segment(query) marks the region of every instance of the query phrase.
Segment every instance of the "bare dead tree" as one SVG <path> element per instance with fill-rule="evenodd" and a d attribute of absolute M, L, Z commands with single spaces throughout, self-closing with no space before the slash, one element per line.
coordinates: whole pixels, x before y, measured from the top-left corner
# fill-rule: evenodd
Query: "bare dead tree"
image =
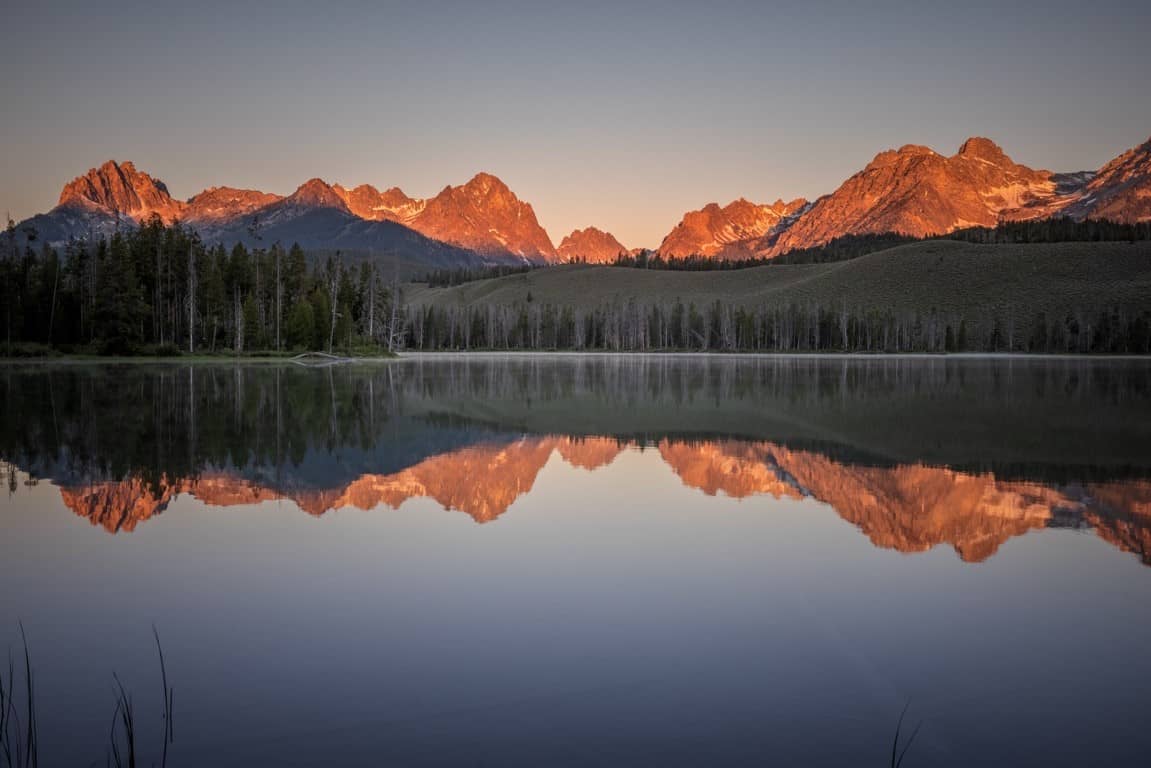
<path fill-rule="evenodd" d="M 338 292 L 341 273 L 340 266 L 340 252 L 337 250 L 335 259 L 328 258 L 326 281 L 330 300 L 330 319 L 328 353 L 333 354 L 336 324 L 339 316 L 338 307 Z"/>
<path fill-rule="evenodd" d="M 367 288 L 368 292 L 367 303 L 368 314 L 367 323 L 367 336 L 373 343 L 375 340 L 375 322 L 374 324 L 376 294 L 375 290 L 376 284 L 376 276 L 374 266 L 369 262 L 368 271 L 368 284 Z"/>
<path fill-rule="evenodd" d="M 387 350 L 391 353 L 395 352 L 402 342 L 403 332 L 403 324 L 400 313 L 401 296 L 398 279 L 398 270 L 393 273 L 390 301 L 390 314 L 387 332 Z M 421 341 L 422 339 L 422 322 L 421 324 Z"/>
<path fill-rule="evenodd" d="M 194 243 L 189 243 L 188 266 L 188 321 L 189 325 L 188 332 L 188 346 L 189 354 L 194 354 L 195 320 L 195 307 L 196 269 L 195 248 Z"/>
<path fill-rule="evenodd" d="M 257 308 L 257 323 L 261 335 L 266 334 L 264 304 L 261 293 L 261 278 L 260 263 L 263 252 L 259 245 L 262 237 L 259 233 L 261 224 L 258 212 L 253 217 L 248 227 L 248 231 L 253 241 L 252 257 L 255 271 L 255 284 L 253 294 L 256 300 Z"/>
<path fill-rule="evenodd" d="M 275 311 L 276 315 L 275 320 L 275 343 L 277 351 L 282 348 L 281 335 L 282 303 L 283 297 L 282 264 L 282 249 L 278 243 L 273 246 L 275 263 Z"/>

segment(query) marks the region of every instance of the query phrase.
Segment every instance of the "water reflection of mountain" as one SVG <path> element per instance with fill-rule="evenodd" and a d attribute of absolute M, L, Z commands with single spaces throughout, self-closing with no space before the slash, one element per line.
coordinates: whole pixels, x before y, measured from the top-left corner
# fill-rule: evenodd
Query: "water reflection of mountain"
<path fill-rule="evenodd" d="M 1151 564 L 1151 481 L 1126 480 L 1061 486 L 998 479 L 991 473 L 975 474 L 922 465 L 883 467 L 846 465 L 815 452 L 796 451 L 771 443 L 736 441 L 687 442 L 664 440 L 657 444 L 659 455 L 684 484 L 710 495 L 721 494 L 738 498 L 767 495 L 779 498 L 811 498 L 830 505 L 843 519 L 857 526 L 875 545 L 904 552 L 924 551 L 940 544 L 951 546 L 964 561 L 985 561 L 1009 538 L 1046 527 L 1093 527 L 1102 538 Z M 592 471 L 607 465 L 628 445 L 609 438 L 577 438 L 548 436 L 472 446 L 435 456 L 393 474 L 366 474 L 340 487 L 289 492 L 274 490 L 234 474 L 212 473 L 193 478 L 165 479 L 156 487 L 134 478 L 60 487 L 64 503 L 74 512 L 111 532 L 134 530 L 135 526 L 161 512 L 176 495 L 189 494 L 209 505 L 226 506 L 286 498 L 314 516 L 343 506 L 368 510 L 384 505 L 394 508 L 413 498 L 431 498 L 447 509 L 463 511 L 480 524 L 494 520 L 531 489 L 540 471 L 555 453 L 572 466 Z"/>
<path fill-rule="evenodd" d="M 571 465 L 594 471 L 630 445 L 652 446 L 683 483 L 709 494 L 811 498 L 827 503 L 879 546 L 915 552 L 946 543 L 971 562 L 989 558 L 1005 540 L 1040 527 L 1087 526 L 1112 543 L 1151 562 L 1151 406 L 1146 363 L 1115 361 L 1026 361 L 590 358 L 419 361 L 316 371 L 279 366 L 37 366 L 5 368 L 0 378 L 5 421 L 0 428 L 0 456 L 33 475 L 53 480 L 69 509 L 110 531 L 127 531 L 159 513 L 180 493 L 216 506 L 286 498 L 313 515 L 338 507 L 398 506 L 410 498 L 427 497 L 483 522 L 495 519 L 531 488 L 540 470 L 555 453 Z"/>

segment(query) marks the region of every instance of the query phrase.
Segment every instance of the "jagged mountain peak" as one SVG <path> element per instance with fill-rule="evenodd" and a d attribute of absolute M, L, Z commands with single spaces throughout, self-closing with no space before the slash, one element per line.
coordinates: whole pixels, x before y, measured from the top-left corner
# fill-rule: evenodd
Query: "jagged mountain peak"
<path fill-rule="evenodd" d="M 1129 223 L 1151 220 L 1151 138 L 1147 141 L 1125 152 L 1104 165 L 1084 187 L 1082 197 L 1069 207 L 1068 212 L 1073 216 L 1110 219 Z"/>
<path fill-rule="evenodd" d="M 116 215 L 141 220 L 156 214 L 169 221 L 179 218 L 182 213 L 183 204 L 172 198 L 166 185 L 160 180 L 138 170 L 131 161 L 118 162 L 114 160 L 110 160 L 67 183 L 62 190 L 57 205 L 79 205 L 99 208 Z"/>
<path fill-rule="evenodd" d="M 958 150 L 957 157 L 977 159 L 997 164 L 1011 163 L 1010 159 L 999 145 L 987 138 L 975 136 L 965 140 Z"/>
<path fill-rule="evenodd" d="M 312 177 L 296 188 L 296 194 L 305 194 L 309 195 L 316 194 L 324 194 L 330 191 L 334 191 L 333 186 L 322 179 L 318 177 Z"/>
<path fill-rule="evenodd" d="M 493 174 L 486 172 L 479 172 L 462 185 L 456 187 L 448 186 L 438 196 L 467 196 L 475 204 L 483 205 L 530 206 L 528 203 L 521 201 L 503 181 Z"/>
<path fill-rule="evenodd" d="M 345 200 L 352 212 L 361 217 L 372 220 L 388 220 L 409 224 L 424 208 L 426 201 L 408 196 L 401 188 L 394 186 L 381 192 L 370 185 L 360 185 L 346 195 Z"/>
<path fill-rule="evenodd" d="M 938 156 L 938 153 L 933 149 L 924 145 L 910 144 L 905 144 L 897 150 L 897 154 L 908 156 Z"/>
<path fill-rule="evenodd" d="M 605 231 L 593 226 L 589 226 L 582 229 L 576 229 L 568 236 L 582 236 L 586 235 L 593 236 L 601 236 L 607 234 Z"/>
<path fill-rule="evenodd" d="M 187 201 L 185 212 L 187 222 L 196 228 L 254 214 L 258 210 L 283 199 L 280 195 L 254 190 L 222 186 L 213 186 L 194 196 Z"/>
<path fill-rule="evenodd" d="M 333 190 L 355 216 L 370 220 L 388 220 L 404 224 L 430 237 L 493 257 L 503 258 L 507 256 L 534 261 L 549 261 L 556 258 L 556 251 L 545 231 L 540 227 L 530 204 L 520 200 L 502 180 L 489 172 L 479 172 L 460 186 L 447 185 L 431 199 L 412 198 L 395 185 L 382 192 L 371 185 L 363 184 L 351 190 L 334 184 Z"/>
<path fill-rule="evenodd" d="M 545 230 L 539 224 L 531 205 L 519 199 L 503 181 L 490 173 L 480 172 L 463 185 L 446 187 L 434 197 L 426 201 L 418 214 L 411 219 L 411 226 L 429 236 L 488 255 L 510 255 L 528 261 L 554 261 L 557 257 L 556 250 Z"/>
<path fill-rule="evenodd" d="M 788 201 L 778 198 L 770 205 L 771 208 L 784 211 L 789 215 L 808 205 L 809 201 L 805 198 L 799 197 Z"/>
<path fill-rule="evenodd" d="M 330 184 L 319 178 L 313 178 L 300 185 L 294 193 L 285 200 L 293 205 L 320 208 L 333 208 L 348 211 L 348 207 L 342 197 Z"/>
<path fill-rule="evenodd" d="M 383 191 L 380 195 L 382 200 L 391 205 L 395 205 L 417 203 L 423 203 L 423 201 L 409 196 L 398 186 L 393 186 Z"/>
<path fill-rule="evenodd" d="M 360 184 L 353 188 L 349 189 L 346 188 L 337 183 L 331 186 L 336 190 L 362 194 L 380 194 L 379 190 L 371 184 L 364 183 Z"/>
<path fill-rule="evenodd" d="M 906 144 L 896 149 L 888 149 L 877 153 L 871 161 L 857 175 L 884 171 L 892 167 L 903 168 L 921 164 L 925 162 L 940 161 L 944 158 L 932 149 L 922 145 Z"/>
<path fill-rule="evenodd" d="M 957 153 L 949 158 L 920 145 L 906 145 L 897 151 L 881 152 L 864 170 L 850 177 L 835 192 L 820 199 L 777 238 L 755 249 L 761 255 L 775 255 L 791 249 L 818 246 L 842 235 L 893 232 L 920 237 L 945 233 L 963 227 L 992 226 L 1003 217 L 1024 218 L 1050 214 L 1047 204 L 1055 198 L 1058 182 L 1050 172 L 1033 170 L 1013 162 L 993 141 L 975 136 L 965 141 Z"/>
<path fill-rule="evenodd" d="M 583 229 L 577 229 L 562 239 L 557 251 L 560 260 L 567 262 L 578 261 L 589 263 L 613 263 L 619 255 L 629 251 L 610 233 L 590 226 Z"/>
<path fill-rule="evenodd" d="M 758 204 L 741 197 L 723 206 L 713 202 L 696 211 L 688 212 L 674 229 L 665 237 L 658 250 L 665 257 L 680 258 L 693 255 L 735 259 L 749 257 L 753 241 L 774 235 L 789 223 L 792 217 L 807 204 L 807 200 L 797 199 L 785 204 L 781 199 L 770 205 Z"/>
<path fill-rule="evenodd" d="M 498 177 L 486 171 L 482 171 L 477 173 L 467 182 L 463 186 L 469 189 L 477 189 L 485 192 L 491 190 L 505 191 L 510 192 L 510 190 L 504 182 Z"/>
<path fill-rule="evenodd" d="M 1099 171 L 1096 176 L 1116 178 L 1126 180 L 1139 175 L 1147 173 L 1151 162 L 1151 137 L 1147 141 L 1127 151 L 1105 164 Z"/>
<path fill-rule="evenodd" d="M 268 193 L 257 190 L 227 186 L 212 186 L 207 188 L 201 192 L 188 199 L 187 203 L 207 198 L 219 198 L 242 197 L 252 195 L 258 195 L 276 198 L 283 197 L 272 193 Z"/>

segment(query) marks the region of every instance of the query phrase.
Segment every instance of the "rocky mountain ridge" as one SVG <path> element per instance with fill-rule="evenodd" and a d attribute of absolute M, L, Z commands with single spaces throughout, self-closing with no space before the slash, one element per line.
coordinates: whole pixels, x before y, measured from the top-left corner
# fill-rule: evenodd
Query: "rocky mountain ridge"
<path fill-rule="evenodd" d="M 1080 487 L 999 478 L 991 473 L 973 473 L 916 463 L 888 467 L 846 464 L 815 451 L 797 450 L 766 441 L 723 440 L 691 442 L 663 439 L 655 447 L 661 459 L 683 485 L 712 496 L 720 494 L 739 499 L 761 496 L 821 502 L 865 534 L 876 547 L 904 552 L 922 552 L 941 545 L 950 546 L 964 562 L 987 561 L 1007 540 L 1044 528 L 1077 525 L 1095 529 L 1101 538 L 1151 564 L 1151 484 L 1144 480 L 1103 482 Z M 611 464 L 621 453 L 637 444 L 608 437 L 542 436 L 505 443 L 482 443 L 429 457 L 390 474 L 367 473 L 330 488 L 277 489 L 229 471 L 206 472 L 194 478 L 166 478 L 154 488 L 135 478 L 60 487 L 63 502 L 75 513 L 111 533 L 127 532 L 164 511 L 177 495 L 189 494 L 212 506 L 233 506 L 286 498 L 314 517 L 345 506 L 368 510 L 384 505 L 395 510 L 413 498 L 431 498 L 446 510 L 462 511 L 479 524 L 496 520 L 533 487 L 540 472 L 555 453 L 570 466 L 591 472 Z"/>
<path fill-rule="evenodd" d="M 412 198 L 395 186 L 382 191 L 365 183 L 351 189 L 312 178 L 290 195 L 214 186 L 184 201 L 174 198 L 162 181 L 137 169 L 133 163 L 109 161 L 66 183 L 53 210 L 20 223 L 19 231 L 36 230 L 40 240 L 59 245 L 71 238 L 102 236 L 155 216 L 192 225 L 208 242 L 293 239 L 310 248 L 384 250 L 439 266 L 502 263 L 610 262 L 625 249 L 613 235 L 592 227 L 572 232 L 556 249 L 528 202 L 519 199 L 503 181 L 490 173 L 479 173 L 462 185 L 448 186 L 429 199 Z M 740 198 L 722 207 L 716 202 L 686 213 L 657 249 L 665 257 L 699 256 L 717 259 L 769 258 L 794 249 L 818 246 L 844 235 L 892 232 L 919 237 L 944 234 L 961 228 L 1055 216 L 1135 222 L 1151 220 L 1151 140 L 1123 153 L 1096 171 L 1061 173 L 1033 169 L 1015 162 L 991 139 L 971 137 L 950 157 L 924 146 L 910 144 L 881 152 L 832 192 L 812 202 L 800 198 L 763 205 Z"/>

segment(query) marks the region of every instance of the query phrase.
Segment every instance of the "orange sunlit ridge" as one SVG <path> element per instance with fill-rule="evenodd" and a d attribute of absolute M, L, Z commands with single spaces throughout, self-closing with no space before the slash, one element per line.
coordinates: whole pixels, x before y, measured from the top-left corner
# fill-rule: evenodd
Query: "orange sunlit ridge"
<path fill-rule="evenodd" d="M 1002 478 L 991 472 L 968 472 L 916 463 L 887 467 L 847 464 L 815 451 L 791 449 L 773 442 L 732 440 L 684 441 L 665 439 L 655 444 L 659 457 L 684 485 L 709 495 L 811 499 L 831 506 L 840 517 L 858 527 L 876 547 L 919 553 L 945 543 L 966 562 L 981 562 L 992 556 L 1010 538 L 1048 527 L 1090 527 L 1103 539 L 1151 564 L 1151 479 L 1121 480 L 1066 485 Z M 567 466 L 593 472 L 609 466 L 621 453 L 639 444 L 605 437 L 530 436 L 508 443 L 484 443 L 435 455 L 392 474 L 363 474 L 346 484 L 330 488 L 278 490 L 230 471 L 210 471 L 193 478 L 165 477 L 156 484 L 136 478 L 59 486 L 66 507 L 111 533 L 128 532 L 164 511 L 174 498 L 185 493 L 210 506 L 232 506 L 287 499 L 312 516 L 347 507 L 371 510 L 383 505 L 397 509 L 410 499 L 429 498 L 448 510 L 462 511 L 481 524 L 498 519 L 521 497 L 531 492 L 541 470 L 556 454 Z"/>

